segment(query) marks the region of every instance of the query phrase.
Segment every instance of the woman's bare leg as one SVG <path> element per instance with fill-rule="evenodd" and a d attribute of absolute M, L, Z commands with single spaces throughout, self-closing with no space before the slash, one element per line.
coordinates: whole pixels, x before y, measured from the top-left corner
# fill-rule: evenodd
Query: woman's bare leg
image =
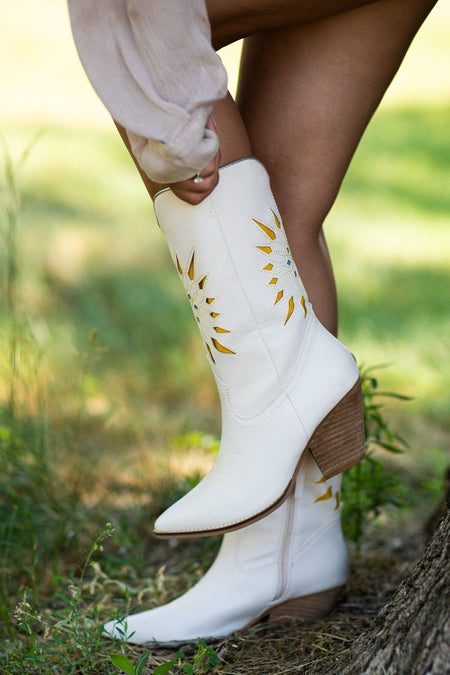
<path fill-rule="evenodd" d="M 271 0 L 205 0 L 212 28 L 212 42 L 217 49 L 245 36 L 269 29 L 295 25 L 378 1 L 377 0 L 279 0 L 275 3 Z M 221 149 L 221 166 L 252 153 L 246 131 L 232 98 L 229 94 L 226 99 L 217 103 L 213 110 L 213 116 L 217 126 Z M 133 158 L 149 193 L 152 198 L 161 189 L 168 186 L 153 182 L 142 171 L 133 156 Z M 117 125 L 120 134 L 131 154 L 130 146 L 124 129 Z"/>
<path fill-rule="evenodd" d="M 207 9 L 212 28 L 213 45 L 218 49 L 238 39 L 270 30 L 285 28 L 316 21 L 321 19 L 378 1 L 377 0 L 215 0 L 206 0 Z"/>
<path fill-rule="evenodd" d="M 237 101 L 254 153 L 267 167 L 275 195 L 298 267 L 316 313 L 330 331 L 337 332 L 337 305 L 333 274 L 322 228 L 322 224 L 334 201 L 348 166 L 363 132 L 400 64 L 416 32 L 436 0 L 380 0 L 372 4 L 310 24 L 258 34 L 246 39 L 243 52 Z"/>
<path fill-rule="evenodd" d="M 221 166 L 253 152 L 268 168 L 274 193 L 281 212 L 292 250 L 316 314 L 331 332 L 337 333 L 337 301 L 332 268 L 322 228 L 323 222 L 332 205 L 361 136 L 399 66 L 415 34 L 436 0 L 325 0 L 285 0 L 275 4 L 270 0 L 207 0 L 214 44 L 221 45 L 271 25 L 273 30 L 251 36 L 245 40 L 237 101 L 243 122 L 230 96 L 217 104 L 213 111 L 221 146 Z M 152 182 L 141 173 L 151 197 L 163 186 Z M 310 21 L 315 15 L 327 18 Z M 348 7 L 358 7 L 351 11 L 341 12 Z"/>

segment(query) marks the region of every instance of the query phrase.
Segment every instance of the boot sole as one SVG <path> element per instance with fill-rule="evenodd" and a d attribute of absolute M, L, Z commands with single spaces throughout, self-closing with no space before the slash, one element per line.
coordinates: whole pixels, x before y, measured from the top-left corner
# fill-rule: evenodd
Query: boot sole
<path fill-rule="evenodd" d="M 330 478 L 350 468 L 361 461 L 365 455 L 365 437 L 364 422 L 362 412 L 362 390 L 360 377 L 355 384 L 318 425 L 301 455 L 290 481 L 282 495 L 266 509 L 247 519 L 234 524 L 214 529 L 184 532 L 153 532 L 158 539 L 181 538 L 191 538 L 223 534 L 240 529 L 258 521 L 270 514 L 282 505 L 294 488 L 296 481 L 305 453 L 308 448 L 326 479 Z"/>
<path fill-rule="evenodd" d="M 311 621 L 323 618 L 329 614 L 343 595 L 345 590 L 345 586 L 340 586 L 328 590 L 292 599 L 282 603 L 266 611 L 240 629 L 232 633 L 240 633 L 248 630 L 252 627 L 259 623 L 265 622 L 270 623 L 285 623 L 295 621 Z M 165 648 L 172 649 L 179 648 L 186 645 L 195 644 L 199 638 L 191 639 L 161 642 L 147 641 L 140 646 L 152 648 Z M 201 638 L 207 643 L 212 643 L 225 639 L 230 636 L 209 636 Z"/>

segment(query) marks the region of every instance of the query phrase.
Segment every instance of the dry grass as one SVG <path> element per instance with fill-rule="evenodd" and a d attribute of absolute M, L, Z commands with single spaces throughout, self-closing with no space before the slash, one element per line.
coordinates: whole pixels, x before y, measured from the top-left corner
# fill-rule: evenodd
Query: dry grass
<path fill-rule="evenodd" d="M 310 675 L 324 675 L 339 674 L 339 662 L 344 659 L 353 641 L 364 631 L 369 630 L 377 613 L 391 596 L 399 583 L 405 576 L 423 547 L 423 537 L 412 522 L 404 521 L 393 528 L 387 528 L 372 540 L 370 550 L 351 556 L 351 570 L 349 583 L 344 597 L 332 614 L 320 621 L 274 624 L 260 623 L 244 633 L 239 632 L 222 641 L 210 642 L 221 660 L 215 672 L 225 675 L 282 675 L 286 673 L 304 673 Z M 151 651 L 147 672 L 152 674 L 153 668 L 174 658 L 177 650 L 155 649 Z M 189 577 L 191 582 L 202 572 L 198 568 L 196 573 L 189 575 L 178 575 L 176 583 L 172 578 L 170 594 L 161 594 L 160 602 L 164 602 L 183 588 Z M 134 661 L 148 649 L 134 646 L 129 656 Z M 197 649 L 193 644 L 182 647 L 188 657 L 193 655 Z M 171 568 L 171 558 L 162 552 L 161 559 L 166 558 L 167 566 Z M 178 553 L 173 559 L 173 565 L 179 565 Z M 178 675 L 183 670 L 175 668 L 171 672 Z M 164 575 L 160 572 L 160 582 L 165 585 Z M 145 602 L 145 593 L 142 598 Z"/>

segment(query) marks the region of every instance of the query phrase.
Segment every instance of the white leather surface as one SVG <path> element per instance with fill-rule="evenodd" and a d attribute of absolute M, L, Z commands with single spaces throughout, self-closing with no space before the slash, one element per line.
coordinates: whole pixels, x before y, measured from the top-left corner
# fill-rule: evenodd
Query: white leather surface
<path fill-rule="evenodd" d="M 263 511 L 277 500 L 285 490 L 307 442 L 319 423 L 360 377 L 352 355 L 319 322 L 313 312 L 294 264 L 271 191 L 267 172 L 257 160 L 246 159 L 222 168 L 219 184 L 212 194 L 198 206 L 188 206 L 167 189 L 154 200 L 157 217 L 191 301 L 216 381 L 222 404 L 222 437 L 220 450 L 214 468 L 191 492 L 169 508 L 155 523 L 155 531 L 162 533 L 186 533 L 218 529 L 241 522 Z M 215 339 L 225 351 L 215 349 Z"/>
<path fill-rule="evenodd" d="M 216 560 L 202 579 L 187 592 L 167 605 L 130 616 L 120 624 L 110 622 L 104 626 L 107 633 L 124 632 L 132 643 L 194 640 L 200 637 L 224 636 L 245 626 L 271 608 L 284 601 L 344 585 L 348 575 L 347 553 L 340 526 L 341 505 L 337 506 L 336 496 L 339 492 L 341 479 L 339 475 L 328 481 L 316 483 L 323 476 L 308 452 L 295 486 L 296 490 L 280 508 L 262 520 L 247 527 L 225 535 Z"/>

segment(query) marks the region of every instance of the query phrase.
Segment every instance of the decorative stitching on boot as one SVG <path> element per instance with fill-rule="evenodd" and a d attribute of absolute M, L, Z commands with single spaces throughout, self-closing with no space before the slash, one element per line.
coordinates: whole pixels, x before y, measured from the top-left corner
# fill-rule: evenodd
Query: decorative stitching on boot
<path fill-rule="evenodd" d="M 213 310 L 212 306 L 216 299 L 213 297 L 208 297 L 205 289 L 207 282 L 208 274 L 197 275 L 195 268 L 195 249 L 193 249 L 184 268 L 182 266 L 176 253 L 174 253 L 174 261 L 184 286 L 203 339 L 208 353 L 213 363 L 216 363 L 213 354 L 213 350 L 226 354 L 235 355 L 236 353 L 221 343 L 214 335 L 230 333 L 231 331 L 218 325 L 216 320 L 220 317 L 220 313 Z"/>
<path fill-rule="evenodd" d="M 269 225 L 256 218 L 252 217 L 253 223 L 269 238 L 267 243 L 256 245 L 257 249 L 270 259 L 261 270 L 269 273 L 270 279 L 267 285 L 273 286 L 276 293 L 275 299 L 273 304 L 276 305 L 280 302 L 288 302 L 283 326 L 286 325 L 299 305 L 303 308 L 304 319 L 308 313 L 305 296 L 300 290 L 301 284 L 298 272 L 280 220 L 274 210 L 270 209 L 272 213 L 274 222 Z"/>

